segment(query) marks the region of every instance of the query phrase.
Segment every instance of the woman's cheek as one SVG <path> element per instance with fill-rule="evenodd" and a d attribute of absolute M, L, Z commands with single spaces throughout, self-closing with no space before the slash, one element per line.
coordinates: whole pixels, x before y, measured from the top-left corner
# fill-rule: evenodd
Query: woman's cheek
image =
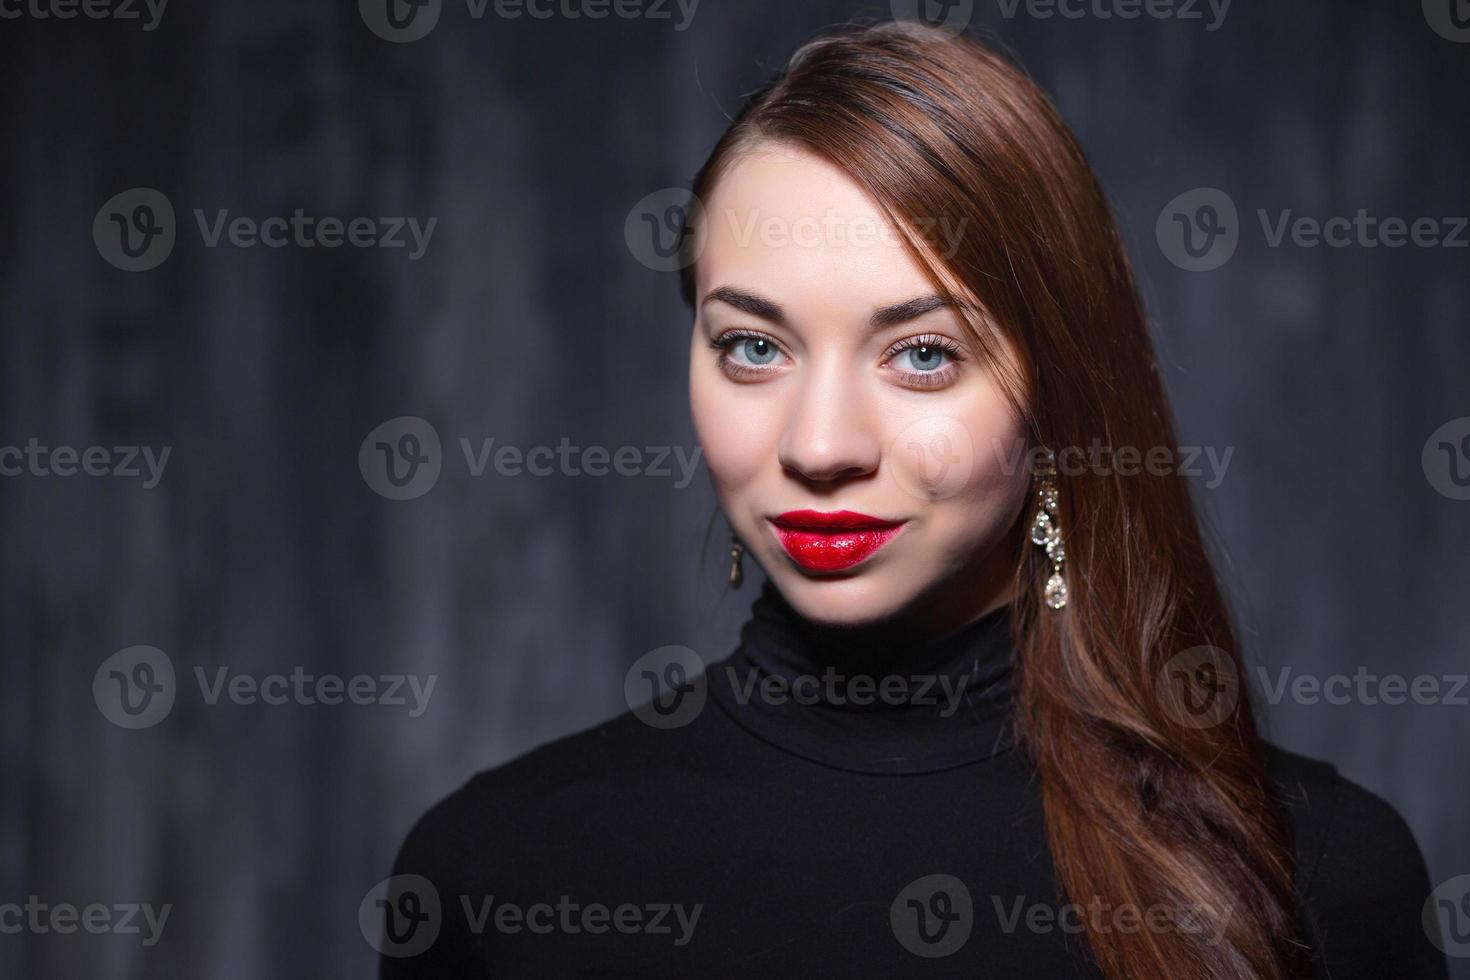
<path fill-rule="evenodd" d="M 935 413 L 908 421 L 889 442 L 887 458 L 894 480 L 903 491 L 920 501 L 931 503 L 954 498 L 965 493 L 972 483 L 976 464 L 976 445 L 973 431 L 962 418 L 952 414 Z"/>
<path fill-rule="evenodd" d="M 895 483 L 910 496 L 926 505 L 965 514 L 965 520 L 978 525 L 1001 519 L 1016 510 L 1029 484 L 1023 428 L 1004 402 L 988 392 L 984 396 L 966 403 L 952 404 L 921 417 L 896 420 L 897 434 L 891 439 L 886 461 Z"/>
<path fill-rule="evenodd" d="M 1027 467 L 1026 442 L 1022 427 L 1007 416 L 998 419 L 994 415 L 976 422 L 983 430 L 983 444 L 977 447 L 972 476 L 968 490 L 956 499 L 965 513 L 967 521 L 987 538 L 1005 533 L 1024 507 L 1031 482 L 1031 476 Z"/>
<path fill-rule="evenodd" d="M 754 482 L 764 468 L 775 462 L 779 440 L 779 425 L 773 408 L 756 399 L 721 390 L 717 383 L 696 385 L 692 397 L 693 420 L 706 465 L 716 488 L 722 495 L 733 492 Z"/>

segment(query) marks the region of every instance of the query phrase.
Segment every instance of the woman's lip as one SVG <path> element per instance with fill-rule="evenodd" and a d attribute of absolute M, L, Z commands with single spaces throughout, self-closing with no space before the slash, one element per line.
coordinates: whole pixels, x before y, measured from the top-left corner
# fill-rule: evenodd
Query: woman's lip
<path fill-rule="evenodd" d="M 841 518 L 849 523 L 834 523 L 815 527 L 809 518 L 803 518 L 800 527 L 786 520 L 793 514 L 808 514 L 816 512 L 791 512 L 771 521 L 777 538 L 788 555 L 797 565 L 809 571 L 829 572 L 849 569 L 868 559 L 901 531 L 904 522 L 881 521 L 861 515 Z M 862 518 L 867 524 L 851 524 L 855 518 Z"/>
<path fill-rule="evenodd" d="M 879 530 L 892 529 L 902 525 L 903 521 L 886 520 L 857 512 L 845 510 L 832 512 L 822 512 L 811 510 L 797 510 L 784 513 L 771 520 L 776 526 L 802 530 L 824 531 L 851 530 Z"/>

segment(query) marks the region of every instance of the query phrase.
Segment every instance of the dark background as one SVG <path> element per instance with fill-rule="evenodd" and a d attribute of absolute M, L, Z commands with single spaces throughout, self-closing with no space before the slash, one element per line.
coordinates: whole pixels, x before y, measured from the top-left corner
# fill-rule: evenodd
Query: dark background
<path fill-rule="evenodd" d="M 473 773 L 623 710 L 624 669 L 652 647 L 684 643 L 711 660 L 727 654 L 757 584 L 724 594 L 724 531 L 703 468 L 686 488 L 673 476 L 471 476 L 458 443 L 695 448 L 686 392 L 687 320 L 672 275 L 644 267 L 624 239 L 625 218 L 647 193 L 686 185 L 746 93 L 819 28 L 886 5 L 703 0 L 686 31 L 668 19 L 472 18 L 462 0 L 449 0 L 429 37 L 392 44 L 372 34 L 352 1 L 173 2 L 154 31 L 120 20 L 0 19 L 0 323 L 0 445 L 172 446 L 163 478 L 0 476 L 1 901 L 173 903 L 161 944 L 144 950 L 138 936 L 0 935 L 0 973 L 15 977 L 362 977 L 375 968 L 356 915 L 416 815 Z M 1235 449 L 1224 481 L 1198 496 L 1226 550 L 1223 565 L 1251 659 L 1275 672 L 1463 675 L 1467 668 L 1470 503 L 1437 490 L 1420 457 L 1434 430 L 1470 413 L 1470 250 L 1268 245 L 1255 212 L 1445 218 L 1470 214 L 1470 45 L 1439 35 L 1418 3 L 1236 0 L 1218 29 L 1179 19 L 1040 18 L 980 0 L 974 20 L 1013 46 L 1077 131 L 1113 200 L 1144 288 L 1185 444 Z M 1436 883 L 1470 872 L 1470 706 L 1294 703 L 1262 704 L 1274 741 L 1326 760 L 1393 803 L 1413 827 Z M 409 262 L 406 249 L 204 246 L 192 209 L 246 215 L 438 217 L 426 255 Z M 426 713 L 386 705 L 206 704 L 192 671 L 287 675 L 298 666 L 312 674 L 438 674 Z M 401 502 L 373 493 L 357 467 L 359 444 L 378 424 L 405 414 L 429 420 L 443 440 L 442 474 L 430 493 Z M 1155 223 L 1171 198 L 1198 186 L 1223 189 L 1241 210 L 1239 250 L 1214 272 L 1179 269 L 1155 241 Z M 178 672 L 177 703 L 161 723 L 136 731 L 111 723 L 92 696 L 93 675 L 112 652 L 142 643 L 165 651 Z M 161 190 L 179 214 L 175 249 L 151 272 L 120 271 L 93 244 L 92 221 L 109 197 L 135 186 Z"/>

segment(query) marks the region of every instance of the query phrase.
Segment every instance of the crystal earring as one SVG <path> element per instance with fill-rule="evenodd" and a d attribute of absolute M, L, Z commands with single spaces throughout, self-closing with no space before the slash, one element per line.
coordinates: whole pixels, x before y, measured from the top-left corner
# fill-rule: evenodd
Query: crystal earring
<path fill-rule="evenodd" d="M 744 547 L 732 532 L 731 536 L 729 582 L 732 588 L 739 589 L 743 583 L 743 561 Z"/>
<path fill-rule="evenodd" d="M 1068 599 L 1068 588 L 1063 575 L 1065 551 L 1058 519 L 1058 494 L 1056 482 L 1055 454 L 1047 448 L 1043 459 L 1036 466 L 1038 510 L 1031 529 L 1031 540 L 1035 545 L 1044 547 L 1052 566 L 1052 572 L 1044 587 L 1044 600 L 1051 609 L 1060 610 L 1066 606 Z"/>

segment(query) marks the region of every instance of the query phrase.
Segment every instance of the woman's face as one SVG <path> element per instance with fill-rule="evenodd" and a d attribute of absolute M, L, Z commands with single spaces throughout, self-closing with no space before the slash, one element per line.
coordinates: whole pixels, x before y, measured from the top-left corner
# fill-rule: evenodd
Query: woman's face
<path fill-rule="evenodd" d="M 841 171 L 802 148 L 767 142 L 746 153 L 721 178 L 705 206 L 704 240 L 696 268 L 696 314 L 691 347 L 690 378 L 693 419 L 722 509 L 741 541 L 790 603 L 806 618 L 836 626 L 913 617 L 917 626 L 947 631 L 1008 599 L 1028 481 L 1023 428 L 956 311 L 945 306 L 880 209 Z M 940 250 L 959 230 L 936 227 L 926 232 Z"/>

